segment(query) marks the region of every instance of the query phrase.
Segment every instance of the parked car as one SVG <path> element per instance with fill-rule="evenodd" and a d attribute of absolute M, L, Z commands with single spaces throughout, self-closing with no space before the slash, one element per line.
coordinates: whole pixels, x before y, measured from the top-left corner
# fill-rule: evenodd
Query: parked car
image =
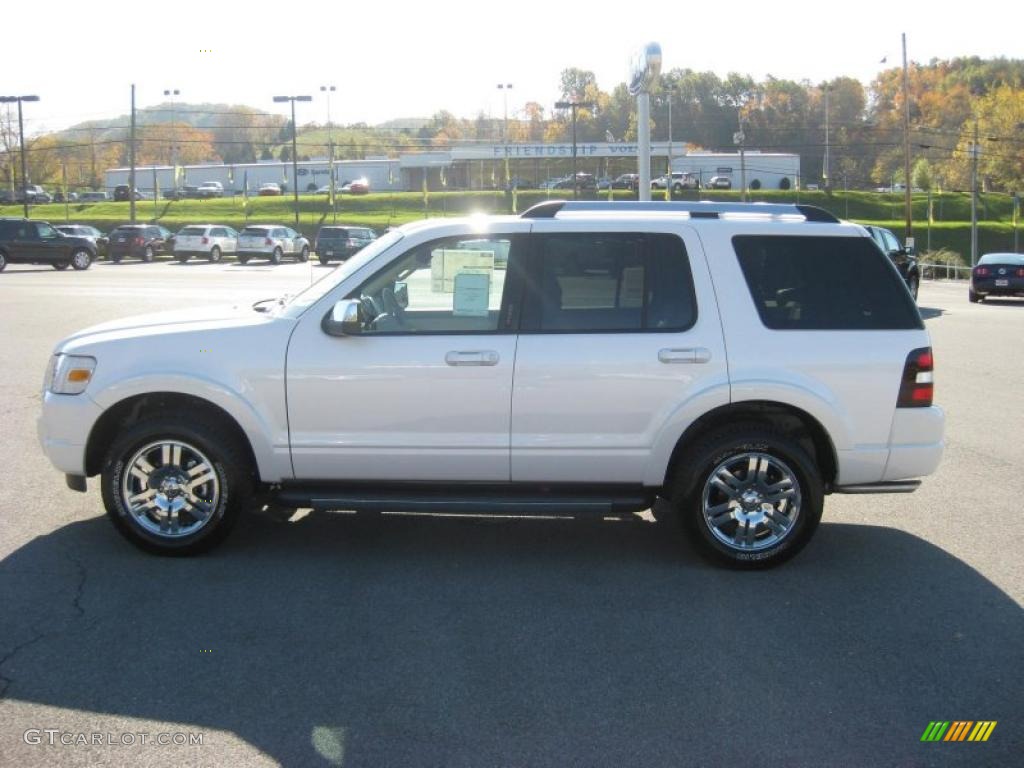
<path fill-rule="evenodd" d="M 686 189 L 698 189 L 700 185 L 698 179 L 690 173 L 682 172 L 672 172 L 671 177 L 667 174 L 658 177 L 652 180 L 651 185 L 652 190 L 671 188 L 672 193 L 679 193 Z"/>
<path fill-rule="evenodd" d="M 181 186 L 164 191 L 164 198 L 170 200 L 199 199 L 199 187 L 192 185 Z"/>
<path fill-rule="evenodd" d="M 69 225 L 56 225 L 55 228 L 63 234 L 72 237 L 84 238 L 92 242 L 96 248 L 97 256 L 101 257 L 105 254 L 108 242 L 107 236 L 97 228 L 89 225 L 71 224 Z"/>
<path fill-rule="evenodd" d="M 596 179 L 592 174 L 583 172 L 576 172 L 576 185 L 580 189 L 597 189 Z M 573 174 L 569 175 L 560 179 L 552 188 L 559 189 L 573 189 L 574 185 L 573 180 Z"/>
<path fill-rule="evenodd" d="M 321 227 L 316 236 L 314 249 L 320 262 L 325 265 L 333 261 L 344 261 L 375 240 L 376 236 L 372 229 L 365 227 L 342 225 L 331 225 Z"/>
<path fill-rule="evenodd" d="M 732 188 L 732 183 L 730 178 L 725 176 L 712 176 L 709 180 L 706 186 L 711 189 L 727 190 Z"/>
<path fill-rule="evenodd" d="M 518 176 L 514 176 L 509 180 L 508 189 L 515 189 L 519 190 L 536 188 L 536 185 L 530 180 Z"/>
<path fill-rule="evenodd" d="M 173 250 L 174 257 L 181 263 L 185 263 L 193 256 L 206 258 L 212 263 L 220 262 L 224 254 L 233 254 L 237 251 L 238 232 L 227 225 L 204 224 L 184 226 L 174 237 Z"/>
<path fill-rule="evenodd" d="M 105 202 L 111 199 L 108 193 L 104 191 L 85 191 L 79 193 L 78 202 L 83 203 Z"/>
<path fill-rule="evenodd" d="M 871 225 L 865 225 L 864 228 L 879 247 L 894 263 L 907 285 L 909 291 L 916 301 L 918 294 L 920 282 L 920 272 L 917 259 L 912 249 L 900 244 L 899 240 L 891 230 Z"/>
<path fill-rule="evenodd" d="M 125 184 L 126 185 L 116 185 L 113 192 L 113 200 L 116 202 L 124 202 L 130 200 L 129 190 L 129 186 Z M 137 188 L 135 188 L 133 194 L 136 201 L 140 200 L 151 199 L 151 197 Z"/>
<path fill-rule="evenodd" d="M 285 256 L 292 257 L 301 262 L 308 261 L 310 250 L 309 241 L 291 228 L 279 225 L 252 225 L 244 228 L 238 236 L 237 249 L 237 259 L 243 265 L 253 258 L 267 258 L 274 264 L 279 264 Z"/>
<path fill-rule="evenodd" d="M 260 184 L 257 193 L 258 196 L 279 196 L 283 193 L 280 185 L 272 182 Z"/>
<path fill-rule="evenodd" d="M 200 199 L 219 198 L 223 196 L 224 192 L 223 185 L 218 181 L 208 181 L 200 184 L 197 190 L 197 197 Z"/>
<path fill-rule="evenodd" d="M 1024 255 L 1013 253 L 990 253 L 982 256 L 972 271 L 968 297 L 972 303 L 980 302 L 990 297 L 1024 297 Z"/>
<path fill-rule="evenodd" d="M 110 233 L 108 241 L 108 254 L 111 261 L 118 263 L 125 258 L 137 258 L 147 263 L 154 261 L 155 257 L 168 252 L 167 242 L 172 236 L 170 232 L 159 225 L 145 224 L 126 224 L 118 227 Z"/>
<path fill-rule="evenodd" d="M 346 182 L 341 186 L 341 191 L 346 194 L 359 195 L 368 194 L 370 190 L 369 183 L 366 177 Z"/>
<path fill-rule="evenodd" d="M 639 175 L 634 173 L 626 173 L 615 178 L 612 183 L 612 189 L 619 189 L 636 190 L 639 186 Z"/>
<path fill-rule="evenodd" d="M 741 204 L 663 203 L 698 217 L 645 214 L 646 203 L 551 202 L 512 217 L 425 220 L 392 231 L 292 299 L 141 317 L 76 333 L 59 343 L 47 369 L 38 430 L 43 450 L 74 491 L 86 491 L 88 476 L 97 476 L 109 520 L 128 541 L 150 552 L 190 555 L 222 543 L 254 493 L 286 508 L 370 511 L 422 510 L 604 515 L 650 510 L 667 531 L 682 525 L 703 554 L 733 568 L 779 565 L 811 541 L 828 493 L 909 493 L 940 464 L 945 414 L 931 402 L 933 365 L 929 334 L 899 277 L 863 230 L 810 206 L 750 205 L 746 216 L 727 216 Z M 501 274 L 481 254 L 480 239 L 508 246 L 508 270 Z"/>
<path fill-rule="evenodd" d="M 0 204 L 13 204 L 15 201 L 15 196 L 9 189 L 5 188 L 0 188 Z"/>
<path fill-rule="evenodd" d="M 19 203 L 38 204 L 44 204 L 52 202 L 53 197 L 39 185 L 28 185 L 16 191 L 15 202 Z"/>
<path fill-rule="evenodd" d="M 65 194 L 59 189 L 52 194 L 52 202 L 59 203 L 65 202 Z M 76 202 L 78 199 L 78 193 L 70 190 L 67 194 L 67 202 Z"/>
<path fill-rule="evenodd" d="M 86 270 L 97 257 L 96 245 L 88 238 L 63 234 L 47 222 L 13 217 L 0 219 L 0 271 L 4 270 L 8 263 L 49 264 L 59 271 L 71 266 L 76 270 Z"/>

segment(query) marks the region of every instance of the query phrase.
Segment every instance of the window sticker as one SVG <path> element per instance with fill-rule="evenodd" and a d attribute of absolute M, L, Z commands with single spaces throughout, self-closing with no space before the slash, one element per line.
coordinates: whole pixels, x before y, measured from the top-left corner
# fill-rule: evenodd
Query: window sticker
<path fill-rule="evenodd" d="M 464 317 L 488 317 L 488 309 L 490 289 L 490 272 L 461 272 L 453 278 L 454 292 L 454 304 L 453 315 Z"/>
<path fill-rule="evenodd" d="M 431 253 L 431 292 L 448 293 L 453 293 L 455 289 L 454 281 L 457 275 L 467 272 L 473 272 L 489 274 L 494 270 L 494 252 L 489 250 L 447 249 L 437 249 Z"/>

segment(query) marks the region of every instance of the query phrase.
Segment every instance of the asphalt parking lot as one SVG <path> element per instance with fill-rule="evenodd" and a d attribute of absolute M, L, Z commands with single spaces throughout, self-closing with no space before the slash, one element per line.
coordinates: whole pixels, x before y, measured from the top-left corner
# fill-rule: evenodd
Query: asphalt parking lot
<path fill-rule="evenodd" d="M 70 492 L 42 454 L 34 432 L 43 372 L 54 343 L 80 327 L 141 312 L 253 300 L 296 291 L 328 270 L 313 264 L 97 264 L 82 274 L 13 264 L 0 277 L 0 616 L 0 763 L 5 765 L 682 766 L 1019 766 L 1024 749 L 1024 562 L 1021 543 L 1024 479 L 1019 452 L 1024 429 L 1024 299 L 969 305 L 963 285 L 925 283 L 920 299 L 936 355 L 936 401 L 947 409 L 947 451 L 940 471 L 912 495 L 829 497 L 817 538 L 793 563 L 764 573 L 732 573 L 709 565 L 650 521 L 527 520 L 313 514 L 291 523 L 250 514 L 221 549 L 201 558 L 174 560 L 146 556 L 125 543 L 105 521 L 95 481 L 86 495 Z M 929 721 L 997 720 L 987 743 L 920 743 Z M 202 746 L 140 744 L 162 733 L 202 733 Z M 58 729 L 79 744 L 48 744 L 46 730 Z"/>

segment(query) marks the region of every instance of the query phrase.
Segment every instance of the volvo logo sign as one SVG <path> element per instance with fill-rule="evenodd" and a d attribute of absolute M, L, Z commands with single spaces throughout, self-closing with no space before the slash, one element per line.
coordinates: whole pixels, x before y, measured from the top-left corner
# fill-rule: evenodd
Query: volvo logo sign
<path fill-rule="evenodd" d="M 641 47 L 632 58 L 630 69 L 630 75 L 628 88 L 631 95 L 636 96 L 642 92 L 647 92 L 660 73 L 662 58 L 661 46 L 657 43 L 651 42 Z"/>

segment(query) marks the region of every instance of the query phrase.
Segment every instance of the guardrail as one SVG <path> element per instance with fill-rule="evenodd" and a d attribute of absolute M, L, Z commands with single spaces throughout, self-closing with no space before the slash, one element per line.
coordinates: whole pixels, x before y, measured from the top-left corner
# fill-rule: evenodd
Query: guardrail
<path fill-rule="evenodd" d="M 945 263 L 933 263 L 919 262 L 919 268 L 922 279 L 929 280 L 936 280 L 940 279 L 953 280 L 969 280 L 971 272 L 971 267 L 966 266 L 943 264 Z"/>

